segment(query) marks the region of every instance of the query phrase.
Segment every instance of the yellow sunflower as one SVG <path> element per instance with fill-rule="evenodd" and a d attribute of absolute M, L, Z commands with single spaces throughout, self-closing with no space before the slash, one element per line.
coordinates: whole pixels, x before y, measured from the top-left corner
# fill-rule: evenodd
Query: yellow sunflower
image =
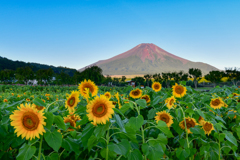
<path fill-rule="evenodd" d="M 14 96 L 14 93 L 11 93 L 12 96 Z"/>
<path fill-rule="evenodd" d="M 8 102 L 8 100 L 6 99 L 4 99 L 3 102 Z"/>
<path fill-rule="evenodd" d="M 170 108 L 175 107 L 175 109 L 177 105 L 174 105 L 174 104 L 176 101 L 175 97 L 173 96 L 168 98 L 165 100 L 165 103 L 168 109 L 172 109 Z"/>
<path fill-rule="evenodd" d="M 87 106 L 87 115 L 90 121 L 94 121 L 93 122 L 94 125 L 101 124 L 106 124 L 106 121 L 109 121 L 110 118 L 112 118 L 112 114 L 114 114 L 114 112 L 113 108 L 115 108 L 111 101 L 108 99 L 103 95 L 99 96 L 101 97 L 96 96 Z"/>
<path fill-rule="evenodd" d="M 28 98 L 25 100 L 29 102 L 31 100 Z"/>
<path fill-rule="evenodd" d="M 46 97 L 50 96 L 50 94 L 45 94 Z"/>
<path fill-rule="evenodd" d="M 152 84 L 152 88 L 155 92 L 159 92 L 161 90 L 162 86 L 159 82 L 155 82 Z"/>
<path fill-rule="evenodd" d="M 141 90 L 137 88 L 137 89 L 131 91 L 130 93 L 130 97 L 134 98 L 135 99 L 140 98 L 142 95 L 142 90 Z"/>
<path fill-rule="evenodd" d="M 143 99 L 145 99 L 147 104 L 148 103 L 151 101 L 149 95 L 144 95 L 140 98 Z"/>
<path fill-rule="evenodd" d="M 86 81 L 88 80 L 85 80 L 79 84 L 78 88 L 80 91 L 81 95 L 85 97 L 86 99 L 88 96 L 85 91 L 86 91 L 86 88 L 88 88 L 90 93 L 93 95 L 91 96 L 96 96 L 98 92 L 98 88 L 95 84 L 95 83 L 90 80 Z"/>
<path fill-rule="evenodd" d="M 45 104 L 45 100 L 43 99 L 42 100 Z"/>
<path fill-rule="evenodd" d="M 224 107 L 224 103 L 220 97 L 219 98 L 211 99 L 210 106 L 214 109 L 221 109 L 219 108 Z"/>
<path fill-rule="evenodd" d="M 122 106 L 120 102 L 119 94 L 118 91 L 115 95 L 116 99 L 117 97 L 119 109 L 121 109 Z"/>
<path fill-rule="evenodd" d="M 36 104 L 32 104 L 33 108 L 35 108 L 39 111 L 46 109 L 44 108 L 46 107 L 35 105 Z"/>
<path fill-rule="evenodd" d="M 173 123 L 173 118 L 170 114 L 165 111 L 160 111 L 162 112 L 157 112 L 156 115 L 158 116 L 155 116 L 156 123 L 158 123 L 159 119 L 160 120 L 164 121 L 167 125 L 169 128 Z"/>
<path fill-rule="evenodd" d="M 205 121 L 204 120 L 202 127 L 203 131 L 204 129 L 205 134 L 209 134 L 208 135 L 210 134 L 212 130 L 214 130 L 213 124 L 209 122 Z"/>
<path fill-rule="evenodd" d="M 237 96 L 239 96 L 240 94 L 234 93 L 232 93 L 234 97 Z"/>
<path fill-rule="evenodd" d="M 79 97 L 79 92 L 77 91 L 72 91 L 71 95 L 68 96 L 66 101 L 65 102 L 65 107 L 68 108 L 69 112 L 73 112 L 76 110 L 74 110 L 78 103 L 80 102 Z"/>
<path fill-rule="evenodd" d="M 193 132 L 190 131 L 190 128 L 195 127 L 197 124 L 198 126 L 198 124 L 194 118 L 187 117 L 185 118 L 187 129 L 187 130 L 189 134 Z M 181 128 L 182 129 L 186 130 L 185 129 L 185 124 L 184 120 L 180 122 L 179 125 Z"/>
<path fill-rule="evenodd" d="M 235 113 L 238 111 L 236 111 L 232 109 L 233 110 L 229 110 L 230 113 L 231 111 Z M 234 119 L 238 118 L 237 117 L 236 114 L 233 118 Z M 228 117 L 229 119 L 231 118 L 229 117 Z M 227 113 L 228 115 L 228 112 Z"/>
<path fill-rule="evenodd" d="M 183 85 L 178 85 L 176 82 L 175 85 L 172 87 L 173 91 L 173 95 L 178 98 L 180 98 L 186 95 L 186 91 L 187 91 L 186 87 L 182 86 Z"/>
<path fill-rule="evenodd" d="M 104 94 L 109 100 L 111 97 L 111 93 L 109 92 L 104 93 Z"/>
<path fill-rule="evenodd" d="M 76 114 L 72 113 L 69 114 L 71 115 L 66 116 L 69 118 L 75 121 L 75 123 L 79 120 L 81 120 L 80 116 Z M 82 128 L 79 126 L 81 125 L 77 126 L 77 128 Z"/>
<path fill-rule="evenodd" d="M 114 101 L 113 102 L 112 100 L 112 104 L 115 105 L 118 103 Z"/>
<path fill-rule="evenodd" d="M 18 109 L 20 110 L 15 110 L 11 116 L 10 114 L 10 119 L 12 120 L 11 124 L 15 129 L 15 133 L 17 133 L 18 138 L 21 134 L 22 138 L 26 138 L 26 140 L 30 139 L 31 140 L 36 138 L 34 137 L 40 138 L 39 135 L 40 133 L 42 136 L 44 131 L 45 133 L 44 126 L 47 124 L 43 120 L 47 118 L 44 115 L 43 110 L 39 111 L 36 109 L 30 104 L 27 104 L 26 102 L 25 107 L 22 103 Z"/>
<path fill-rule="evenodd" d="M 76 128 L 76 124 L 75 121 L 68 117 L 64 117 L 64 123 L 68 123 L 69 122 L 72 127 L 75 128 Z M 69 127 L 68 129 L 69 131 L 73 131 L 75 130 Z"/>

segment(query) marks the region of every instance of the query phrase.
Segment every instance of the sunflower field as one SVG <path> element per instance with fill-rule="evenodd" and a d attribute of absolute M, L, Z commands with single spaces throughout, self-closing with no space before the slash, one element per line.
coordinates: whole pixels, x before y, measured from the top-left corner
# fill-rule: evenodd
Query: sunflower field
<path fill-rule="evenodd" d="M 160 83 L 154 82 L 151 87 L 142 88 L 122 87 L 112 87 L 96 86 L 95 83 L 89 80 L 85 80 L 77 86 L 69 87 L 51 86 L 47 87 L 33 86 L 22 86 L 0 85 L 0 159 L 7 160 L 11 159 L 24 160 L 62 160 L 66 159 L 71 160 L 98 160 L 102 159 L 111 160 L 143 160 L 178 159 L 183 160 L 187 159 L 192 160 L 227 160 L 240 159 L 240 88 L 235 86 L 229 87 L 216 87 L 208 92 L 201 92 L 185 86 L 185 81 L 175 85 L 171 88 L 162 88 Z"/>

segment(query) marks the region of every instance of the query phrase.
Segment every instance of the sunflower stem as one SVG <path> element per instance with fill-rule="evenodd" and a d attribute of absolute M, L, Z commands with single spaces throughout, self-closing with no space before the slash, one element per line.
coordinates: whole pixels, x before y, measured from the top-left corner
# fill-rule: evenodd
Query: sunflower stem
<path fill-rule="evenodd" d="M 38 156 L 38 160 L 42 159 L 41 158 L 41 151 L 43 138 L 43 134 L 41 137 L 40 143 Z"/>
<path fill-rule="evenodd" d="M 220 134 L 218 133 L 219 138 L 218 139 L 219 151 L 219 160 L 221 160 L 221 149 L 220 138 Z"/>
<path fill-rule="evenodd" d="M 180 105 L 178 106 L 180 107 L 183 114 L 185 127 L 186 135 L 187 145 L 190 150 L 188 137 L 188 132 L 186 122 L 185 113 Z M 190 157 L 189 159 L 191 160 L 193 158 Z"/>
<path fill-rule="evenodd" d="M 106 156 L 106 160 L 108 160 L 108 146 L 110 137 L 109 136 L 109 131 L 110 127 L 107 132 L 106 139 L 107 139 L 106 143 L 107 143 Z"/>

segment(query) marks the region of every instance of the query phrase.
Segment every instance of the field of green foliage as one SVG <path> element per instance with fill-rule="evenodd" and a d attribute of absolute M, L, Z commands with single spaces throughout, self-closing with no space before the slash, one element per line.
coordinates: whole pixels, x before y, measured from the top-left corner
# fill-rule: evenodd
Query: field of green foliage
<path fill-rule="evenodd" d="M 225 159 L 227 160 L 240 159 L 240 88 L 235 86 L 229 87 L 216 87 L 207 92 L 196 91 L 190 87 L 185 87 L 184 81 L 180 84 L 176 84 L 170 88 L 162 88 L 161 84 L 157 82 L 153 83 L 151 88 L 149 87 L 142 89 L 138 87 L 134 88 L 130 86 L 126 87 L 109 87 L 97 86 L 91 80 L 82 82 L 77 86 L 69 87 L 51 86 L 47 87 L 33 86 L 0 85 L 0 159 L 7 160 L 13 159 L 22 160 L 35 159 L 40 160 L 47 160 L 74 159 L 81 160 L 85 159 L 94 160 L 104 159 L 109 160 L 149 160 L 172 159 L 207 160 L 205 159 L 218 160 Z"/>

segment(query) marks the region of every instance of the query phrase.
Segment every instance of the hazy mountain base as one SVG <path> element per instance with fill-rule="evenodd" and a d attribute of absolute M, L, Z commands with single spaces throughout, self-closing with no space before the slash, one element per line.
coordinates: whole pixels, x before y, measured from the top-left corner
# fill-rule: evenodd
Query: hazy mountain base
<path fill-rule="evenodd" d="M 164 56 L 165 60 L 157 59 L 157 58 L 152 62 L 151 60 L 147 59 L 146 58 L 144 62 L 137 56 L 132 56 L 127 58 L 115 60 L 108 63 L 101 64 L 97 65 L 103 70 L 103 74 L 106 75 L 133 75 L 140 74 L 138 75 L 148 74 L 152 74 L 164 72 L 171 72 L 178 71 L 182 70 L 187 73 L 190 67 L 191 68 L 197 68 L 201 69 L 203 74 L 206 74 L 213 70 L 218 70 L 218 69 L 212 66 L 205 63 L 199 62 L 192 62 L 190 61 L 185 64 L 184 64 L 179 60 L 166 56 Z"/>

